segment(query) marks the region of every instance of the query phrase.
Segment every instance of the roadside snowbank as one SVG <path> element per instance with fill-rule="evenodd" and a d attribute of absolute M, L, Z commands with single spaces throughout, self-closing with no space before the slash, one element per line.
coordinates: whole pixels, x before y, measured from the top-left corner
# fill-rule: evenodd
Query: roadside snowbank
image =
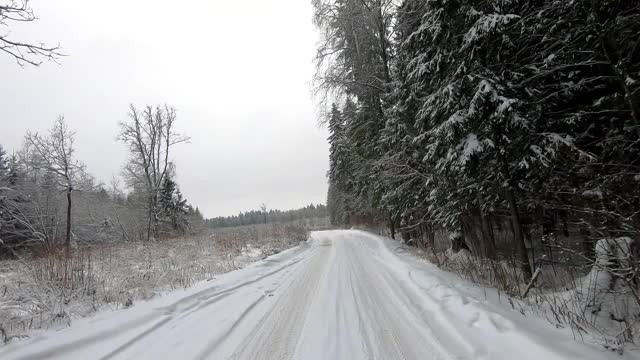
<path fill-rule="evenodd" d="M 629 238 L 601 239 L 596 245 L 596 262 L 585 267 L 591 271 L 585 272 L 583 268 L 575 270 L 567 267 L 541 264 L 541 274 L 526 299 L 520 299 L 526 284 L 523 280 L 522 273 L 517 265 L 504 260 L 499 261 L 478 258 L 464 249 L 454 253 L 450 248 L 438 257 L 439 264 L 444 268 L 480 287 L 485 286 L 487 294 L 497 292 L 498 298 L 511 308 L 515 308 L 523 314 L 547 319 L 554 326 L 572 329 L 575 338 L 598 344 L 614 351 L 622 352 L 628 349 L 634 349 L 640 335 L 640 324 L 638 320 L 640 309 L 637 298 L 638 286 L 634 278 L 637 265 L 633 264 L 632 247 L 633 241 Z M 420 256 L 433 257 L 421 252 Z"/>

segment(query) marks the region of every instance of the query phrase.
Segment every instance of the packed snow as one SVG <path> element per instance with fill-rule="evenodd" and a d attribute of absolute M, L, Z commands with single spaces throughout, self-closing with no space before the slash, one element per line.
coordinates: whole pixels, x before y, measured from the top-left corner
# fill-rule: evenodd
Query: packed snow
<path fill-rule="evenodd" d="M 356 230 L 315 232 L 301 245 L 216 278 L 133 307 L 114 312 L 103 312 L 94 317 L 77 321 L 69 328 L 56 332 L 45 332 L 32 339 L 12 343 L 0 349 L 0 359 L 157 359 L 168 358 L 195 359 L 448 359 L 612 359 L 631 358 L 631 353 L 620 356 L 595 345 L 576 342 L 568 329 L 558 329 L 542 319 L 524 316 L 495 299 L 492 294 L 405 252 L 399 251 L 399 242 Z"/>

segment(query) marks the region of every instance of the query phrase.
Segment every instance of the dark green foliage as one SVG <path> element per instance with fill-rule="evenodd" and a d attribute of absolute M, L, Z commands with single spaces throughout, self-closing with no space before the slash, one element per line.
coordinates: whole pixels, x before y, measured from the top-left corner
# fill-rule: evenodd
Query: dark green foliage
<path fill-rule="evenodd" d="M 6 152 L 0 144 L 0 186 L 6 180 L 9 174 L 9 160 L 7 159 Z"/>
<path fill-rule="evenodd" d="M 193 210 L 191 207 L 183 197 L 175 181 L 169 177 L 165 177 L 162 184 L 159 195 L 160 220 L 165 223 L 170 225 L 172 230 L 178 230 L 185 233 L 189 227 L 188 216 Z"/>
<path fill-rule="evenodd" d="M 379 177 L 380 171 L 376 162 L 380 157 L 382 149 L 377 145 L 381 131 L 384 127 L 383 112 L 383 97 L 390 80 L 389 59 L 392 51 L 389 36 L 393 18 L 391 2 L 387 0 L 314 0 L 315 21 L 322 31 L 324 39 L 316 57 L 318 90 L 323 93 L 332 94 L 344 100 L 341 105 L 334 105 L 327 117 L 331 133 L 330 137 L 332 162 L 329 173 L 331 186 L 329 191 L 332 220 L 337 223 L 354 223 L 371 222 L 380 217 L 386 212 L 382 204 L 384 184 Z"/>
<path fill-rule="evenodd" d="M 354 215 L 360 212 L 389 215 L 391 223 L 410 233 L 423 227 L 421 237 L 435 228 L 467 232 L 472 251 L 494 258 L 492 224 L 506 225 L 513 230 L 512 252 L 518 251 L 524 267 L 528 267 L 524 237 L 541 242 L 541 234 L 561 228 L 581 228 L 588 238 L 638 233 L 640 205 L 640 8 L 636 2 L 616 0 L 594 2 L 465 0 L 406 0 L 398 7 L 383 7 L 395 21 L 387 25 L 386 32 L 393 35 L 384 51 L 354 51 L 354 37 L 373 40 L 381 32 L 364 20 L 369 12 L 345 13 L 346 19 L 333 17 L 336 11 L 362 9 L 355 1 L 315 1 L 317 22 L 328 39 L 319 50 L 322 55 L 328 48 L 337 54 L 317 77 L 338 76 L 348 85 L 366 72 L 373 79 L 389 79 L 365 86 L 347 86 L 335 88 L 344 100 L 328 114 L 331 149 L 328 202 L 333 221 L 353 222 L 352 216 L 337 216 L 342 212 Z M 380 65 L 383 53 L 390 54 L 388 78 L 378 66 L 358 68 L 363 63 Z M 480 239 L 469 239 L 477 224 Z M 362 2 L 374 9 L 383 2 Z M 338 170 L 348 162 L 348 171 Z M 364 39 L 355 42 L 367 45 Z"/>

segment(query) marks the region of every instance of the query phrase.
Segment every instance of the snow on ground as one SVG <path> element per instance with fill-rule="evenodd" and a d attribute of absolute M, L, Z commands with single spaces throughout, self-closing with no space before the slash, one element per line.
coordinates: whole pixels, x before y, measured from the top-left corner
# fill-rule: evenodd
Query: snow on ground
<path fill-rule="evenodd" d="M 554 262 L 540 261 L 537 265 L 540 273 L 524 301 L 521 297 L 527 286 L 520 268 L 516 262 L 507 259 L 497 260 L 476 257 L 464 248 L 454 253 L 451 248 L 436 256 L 434 252 L 424 249 L 409 247 L 401 248 L 422 257 L 429 259 L 443 268 L 475 284 L 487 288 L 483 291 L 497 303 L 502 302 L 503 306 L 513 308 L 527 316 L 543 317 L 556 326 L 569 328 L 577 338 L 601 345 L 613 351 L 639 350 L 637 345 L 640 341 L 640 326 L 638 319 L 640 308 L 632 286 L 627 280 L 634 277 L 633 267 L 629 260 L 632 255 L 632 239 L 625 237 L 613 239 L 601 239 L 596 246 L 596 260 L 593 265 L 577 266 L 561 254 Z M 566 266 L 560 265 L 566 260 L 570 265 Z"/>
<path fill-rule="evenodd" d="M 30 336 L 42 328 L 53 329 L 65 327 L 77 319 L 102 310 L 117 310 L 177 289 L 188 287 L 198 282 L 212 278 L 218 274 L 237 269 L 296 245 L 308 238 L 306 224 L 297 222 L 281 224 L 256 225 L 235 228 L 226 228 L 187 237 L 145 242 L 121 242 L 109 244 L 94 244 L 77 249 L 70 262 L 63 257 L 54 255 L 16 260 L 0 261 L 0 347 L 4 342 Z"/>
<path fill-rule="evenodd" d="M 308 242 L 210 281 L 201 282 L 187 290 L 179 290 L 157 299 L 115 312 L 107 312 L 75 322 L 72 327 L 56 332 L 46 332 L 32 339 L 13 343 L 0 349 L 0 358 L 17 359 L 63 358 L 68 359 L 159 359 L 179 357 L 183 359 L 466 359 L 635 359 L 631 353 L 620 356 L 597 346 L 575 342 L 569 330 L 556 328 L 542 319 L 522 316 L 519 312 L 507 308 L 489 293 L 408 254 L 395 251 L 400 244 L 359 230 L 314 232 Z"/>
<path fill-rule="evenodd" d="M 204 236 L 157 242 L 138 242 L 98 245 L 78 252 L 69 263 L 62 257 L 47 257 L 25 260 L 0 261 L 0 328 L 7 333 L 0 335 L 1 342 L 4 334 L 9 339 L 27 336 L 34 330 L 44 327 L 56 328 L 66 326 L 74 319 L 91 314 L 98 310 L 117 309 L 150 299 L 161 293 L 186 287 L 225 271 L 225 267 L 209 240 Z"/>

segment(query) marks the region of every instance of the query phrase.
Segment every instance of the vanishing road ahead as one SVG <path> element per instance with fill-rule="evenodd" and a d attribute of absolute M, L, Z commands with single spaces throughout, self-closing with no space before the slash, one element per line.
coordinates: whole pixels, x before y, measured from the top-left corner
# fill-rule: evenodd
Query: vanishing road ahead
<path fill-rule="evenodd" d="M 347 360 L 370 359 L 536 359 L 591 359 L 620 358 L 591 346 L 575 343 L 568 330 L 558 330 L 543 320 L 523 316 L 511 306 L 503 293 L 500 304 L 495 293 L 472 286 L 403 251 L 398 243 L 359 230 L 314 232 L 310 240 L 297 247 L 186 290 L 174 292 L 149 302 L 115 312 L 102 312 L 95 317 L 76 321 L 71 327 L 55 332 L 46 332 L 32 339 L 0 348 L 0 359 L 248 359 L 271 360 L 300 359 L 318 360 L 341 359 Z"/>

